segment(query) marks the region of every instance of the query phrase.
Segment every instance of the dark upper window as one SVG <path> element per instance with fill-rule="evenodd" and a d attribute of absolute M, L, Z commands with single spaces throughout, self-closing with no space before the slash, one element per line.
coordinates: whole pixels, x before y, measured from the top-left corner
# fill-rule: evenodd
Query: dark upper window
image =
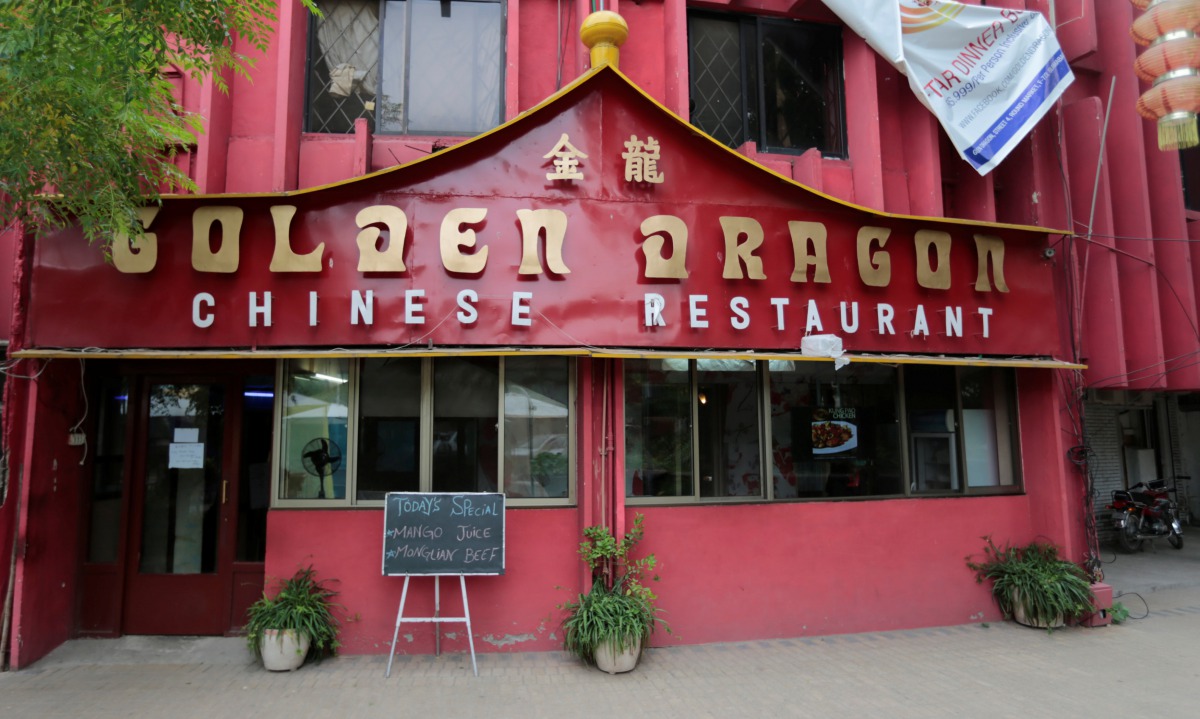
<path fill-rule="evenodd" d="M 1200 147 L 1180 150 L 1181 169 L 1185 209 L 1193 211 L 1200 211 Z"/>
<path fill-rule="evenodd" d="M 817 147 L 826 156 L 845 157 L 843 82 L 840 27 L 780 19 L 691 12 L 688 19 L 691 123 L 733 148 L 752 140 L 764 152 L 798 153 Z"/>
<path fill-rule="evenodd" d="M 376 133 L 473 135 L 496 126 L 502 119 L 504 13 L 501 0 L 316 0 L 324 15 L 312 20 L 309 50 L 306 132 L 351 133 L 356 118 L 367 118 Z"/>

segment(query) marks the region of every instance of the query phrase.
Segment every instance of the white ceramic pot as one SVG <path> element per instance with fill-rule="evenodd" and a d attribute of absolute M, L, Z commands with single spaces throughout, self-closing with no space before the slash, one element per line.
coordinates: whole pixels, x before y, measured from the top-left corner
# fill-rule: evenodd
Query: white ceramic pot
<path fill-rule="evenodd" d="M 1028 617 L 1025 612 L 1019 594 L 1014 590 L 1012 594 L 1013 602 L 1013 619 L 1018 623 L 1030 627 L 1052 629 L 1064 626 L 1064 618 L 1060 615 L 1056 617 L 1049 623 L 1033 620 Z"/>
<path fill-rule="evenodd" d="M 634 669 L 640 656 L 641 644 L 640 640 L 622 651 L 618 651 L 616 642 L 604 642 L 597 646 L 593 657 L 597 668 L 610 674 L 629 672 Z"/>
<path fill-rule="evenodd" d="M 264 668 L 270 671 L 293 671 L 298 668 L 304 663 L 310 644 L 310 637 L 306 634 L 298 634 L 293 630 L 266 630 L 260 640 L 259 647 Z"/>

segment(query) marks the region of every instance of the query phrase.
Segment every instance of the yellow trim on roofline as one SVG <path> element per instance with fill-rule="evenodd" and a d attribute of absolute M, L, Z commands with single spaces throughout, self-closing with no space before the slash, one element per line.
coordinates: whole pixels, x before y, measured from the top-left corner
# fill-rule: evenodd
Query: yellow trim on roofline
<path fill-rule="evenodd" d="M 781 174 L 721 143 L 680 117 L 642 89 L 620 70 L 608 64 L 587 71 L 576 79 L 535 106 L 522 112 L 511 119 L 481 134 L 436 152 L 403 164 L 381 169 L 367 174 L 312 187 L 278 192 L 211 194 L 169 194 L 160 196 L 164 200 L 188 200 L 278 198 L 302 196 L 328 189 L 342 187 L 387 174 L 402 171 L 448 153 L 453 153 L 480 141 L 544 110 L 603 72 L 612 71 L 632 89 L 690 132 L 706 140 L 719 149 L 797 188 L 858 212 L 895 220 L 925 221 L 961 225 L 1023 231 L 1053 235 L 1072 235 L 1070 231 L 1043 227 L 956 218 L 898 214 L 866 207 L 827 194 Z"/>
<path fill-rule="evenodd" d="M 510 347 L 478 348 L 404 346 L 390 347 L 311 349 L 242 350 L 221 349 L 203 350 L 105 349 L 38 348 L 21 350 L 9 355 L 15 359 L 121 359 L 154 360 L 217 359 L 235 360 L 242 359 L 368 358 L 407 356 L 420 357 L 481 356 L 586 356 L 603 359 L 737 359 L 752 360 L 833 361 L 831 357 L 806 355 L 796 352 L 778 351 L 653 349 L 580 347 L 552 347 L 522 348 Z M 1036 357 L 1012 357 L 845 353 L 842 357 L 856 363 L 948 365 L 1085 370 L 1087 365 L 1052 358 Z"/>

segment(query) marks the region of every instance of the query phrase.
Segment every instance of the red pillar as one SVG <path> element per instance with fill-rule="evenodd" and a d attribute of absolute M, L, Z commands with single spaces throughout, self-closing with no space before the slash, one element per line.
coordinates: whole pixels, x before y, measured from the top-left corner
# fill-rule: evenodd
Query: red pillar
<path fill-rule="evenodd" d="M 1163 343 L 1158 277 L 1155 265 L 1155 243 L 1140 239 L 1152 237 L 1151 207 L 1146 184 L 1147 170 L 1144 144 L 1138 140 L 1143 136 L 1142 120 L 1133 110 L 1140 92 L 1139 83 L 1132 70 L 1136 52 L 1128 33 L 1133 19 L 1133 6 L 1126 2 L 1112 3 L 1096 16 L 1103 66 L 1099 87 L 1104 99 L 1113 88 L 1105 156 L 1113 177 L 1123 178 L 1118 187 L 1108 187 L 1113 223 L 1114 245 L 1117 251 L 1116 263 L 1122 302 L 1117 306 L 1121 314 L 1127 375 L 1121 383 L 1133 388 L 1164 388 Z"/>

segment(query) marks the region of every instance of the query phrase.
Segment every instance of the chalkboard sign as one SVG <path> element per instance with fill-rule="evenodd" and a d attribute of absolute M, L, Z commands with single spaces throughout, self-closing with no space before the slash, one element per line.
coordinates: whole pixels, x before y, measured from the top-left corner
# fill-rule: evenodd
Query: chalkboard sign
<path fill-rule="evenodd" d="M 504 495 L 499 493 L 407 493 L 396 492 L 386 494 L 382 570 L 384 575 L 405 575 L 504 574 L 505 512 Z"/>

